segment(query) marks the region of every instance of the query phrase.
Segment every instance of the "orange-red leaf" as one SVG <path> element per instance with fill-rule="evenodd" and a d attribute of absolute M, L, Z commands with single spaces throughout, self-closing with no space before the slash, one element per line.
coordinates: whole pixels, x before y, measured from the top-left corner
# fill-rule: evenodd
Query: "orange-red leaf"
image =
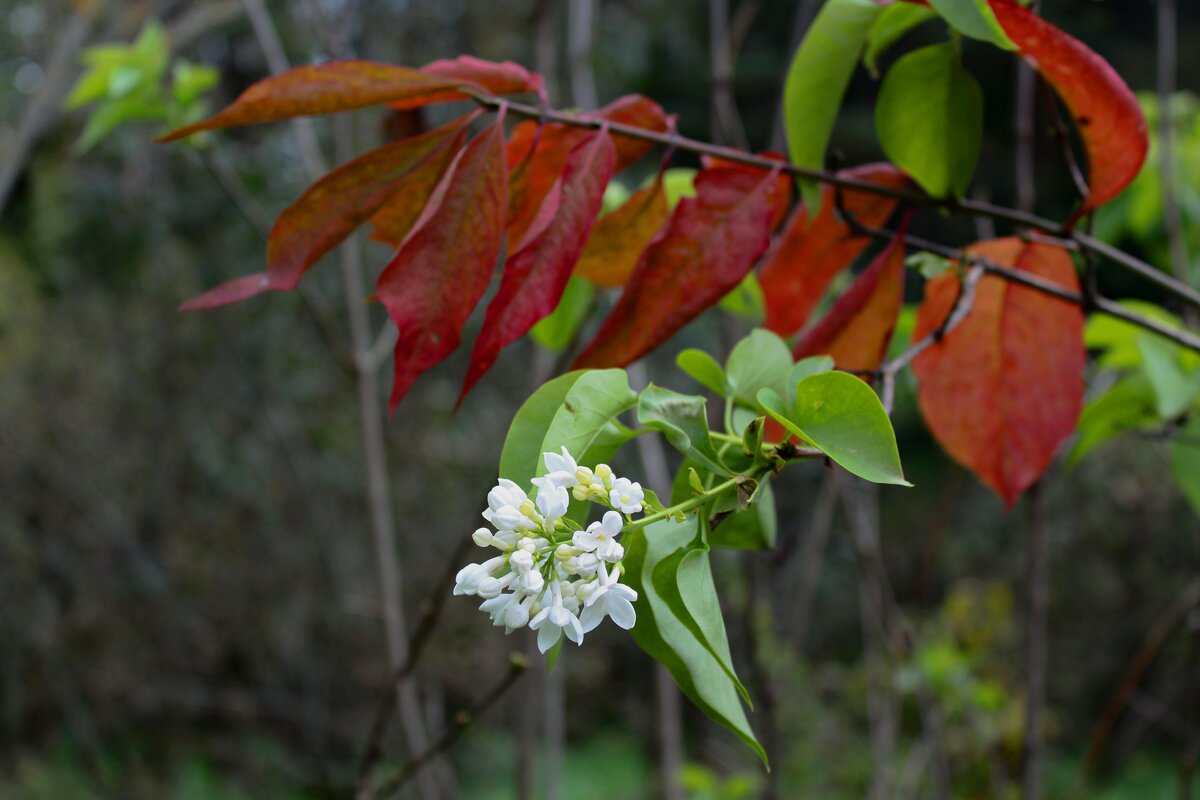
<path fill-rule="evenodd" d="M 470 83 L 460 79 L 427 75 L 413 69 L 363 60 L 342 60 L 298 67 L 255 83 L 238 97 L 231 105 L 212 117 L 172 131 L 158 141 L 172 141 L 200 131 L 263 123 L 301 116 L 335 113 L 398 100 L 431 102 L 430 98 Z"/>
<path fill-rule="evenodd" d="M 980 281 L 970 313 L 939 342 L 914 359 L 913 368 L 920 383 L 918 399 L 925 422 L 947 453 L 972 471 L 1011 507 L 1022 493 L 1042 475 L 1060 444 L 1073 431 L 1082 407 L 1085 359 L 1082 312 L 1076 305 L 989 274 Z M 1060 248 L 1007 238 L 978 243 L 967 252 L 1077 292 L 1079 283 L 1070 256 Z M 913 335 L 916 340 L 937 329 L 949 315 L 959 291 L 959 280 L 955 274 L 946 274 L 928 283 Z"/>
<path fill-rule="evenodd" d="M 332 171 L 315 183 L 295 202 L 283 211 L 273 226 L 268 243 L 268 271 L 229 281 L 183 304 L 182 310 L 208 309 L 243 300 L 266 291 L 294 289 L 304 274 L 327 252 L 343 240 L 394 195 L 401 194 L 409 201 L 423 207 L 445 166 L 460 148 L 473 113 L 426 134 L 394 142 L 367 153 Z M 412 174 L 430 170 L 427 164 L 438 170 L 435 180 L 424 186 L 414 186 L 408 181 Z"/>
<path fill-rule="evenodd" d="M 764 327 L 783 336 L 790 336 L 803 327 L 835 276 L 842 270 L 851 265 L 871 241 L 869 237 L 853 235 L 849 223 L 843 219 L 837 206 L 835 188 L 826 185 L 820 211 L 812 221 L 803 205 L 797 207 L 765 260 L 759 274 L 765 298 Z M 894 211 L 897 201 L 886 196 L 843 188 L 841 206 L 861 223 L 872 227 L 882 225 Z M 908 184 L 902 171 L 889 164 L 879 162 L 841 171 L 839 175 L 900 190 Z"/>
<path fill-rule="evenodd" d="M 702 170 L 695 179 L 696 197 L 682 198 L 664 229 L 642 255 L 620 299 L 589 346 L 576 359 L 574 368 L 623 366 L 643 356 L 713 304 L 738 284 L 768 246 L 774 205 L 775 173 L 718 168 Z"/>
<path fill-rule="evenodd" d="M 458 154 L 467 133 L 465 126 L 453 139 L 417 164 L 403 177 L 402 190 L 395 192 L 370 215 L 369 222 L 372 228 L 369 238 L 396 247 L 400 246 L 419 218 L 430 196 L 441 181 L 449 166 Z"/>
<path fill-rule="evenodd" d="M 895 239 L 876 257 L 870 266 L 838 300 L 826 315 L 801 338 L 794 350 L 794 357 L 798 359 L 813 355 L 826 354 L 832 357 L 837 368 L 849 371 L 877 370 L 885 357 L 903 301 L 904 273 L 903 228 Z"/>
<path fill-rule="evenodd" d="M 614 144 L 606 130 L 593 132 L 569 153 L 557 190 L 557 212 L 547 225 L 508 259 L 499 290 L 487 309 L 482 329 L 473 351 L 459 402 L 495 361 L 502 349 L 525 334 L 536 322 L 551 313 L 557 305 L 594 225 L 602 204 L 605 189 L 614 172 L 616 157 Z"/>
<path fill-rule="evenodd" d="M 773 196 L 774 206 L 772 222 L 772 230 L 776 229 L 786 217 L 791 205 L 792 190 L 794 181 L 791 176 L 780 171 L 777 175 L 777 182 Z M 762 168 L 737 161 L 733 161 L 713 156 L 701 156 L 702 165 L 706 168 L 719 168 L 749 171 L 760 176 L 766 172 Z M 782 154 L 772 151 L 764 151 L 758 156 L 779 161 L 782 165 L 788 163 L 788 159 Z"/>
<path fill-rule="evenodd" d="M 576 273 L 597 285 L 608 288 L 622 287 L 634 269 L 641 254 L 666 221 L 670 211 L 661 178 L 632 195 L 620 207 L 598 220 L 576 267 Z"/>
<path fill-rule="evenodd" d="M 510 252 L 519 249 L 530 234 L 534 221 L 542 210 L 543 204 L 562 172 L 569 152 L 589 135 L 588 129 L 559 123 L 548 123 L 539 130 L 536 121 L 524 121 L 513 128 L 507 150 L 510 173 L 510 201 L 508 243 Z M 580 115 L 587 119 L 600 119 L 658 132 L 666 130 L 671 119 L 657 103 L 639 95 L 631 95 L 620 98 L 594 113 Z M 612 137 L 616 153 L 616 171 L 620 172 L 643 156 L 653 146 L 650 142 L 614 133 Z M 544 215 L 553 213 L 551 208 Z"/>
<path fill-rule="evenodd" d="M 491 62 L 468 55 L 462 55 L 455 59 L 439 60 L 421 67 L 419 71 L 423 74 L 447 79 L 460 80 L 479 87 L 493 95 L 531 93 L 545 99 L 545 91 L 542 77 L 511 61 Z M 459 91 L 449 90 L 429 97 L 408 98 L 392 102 L 391 107 L 398 110 L 410 109 L 437 102 L 445 102 L 467 99 L 470 95 Z"/>
<path fill-rule="evenodd" d="M 377 280 L 377 294 L 400 332 L 394 353 L 394 376 L 390 407 L 394 410 L 420 374 L 444 359 L 459 346 L 462 328 L 490 282 L 501 246 L 507 201 L 507 185 L 501 124 L 497 122 L 473 139 L 460 154 L 430 200 L 429 209 Z"/>
<path fill-rule="evenodd" d="M 1114 198 L 1136 177 L 1145 159 L 1148 147 L 1147 124 L 1136 98 L 1115 70 L 1101 57 L 1081 42 L 1012 0 L 990 0 L 997 20 L 1021 54 L 1058 93 L 1074 118 L 1087 155 L 1089 191 L 1074 219 Z"/>

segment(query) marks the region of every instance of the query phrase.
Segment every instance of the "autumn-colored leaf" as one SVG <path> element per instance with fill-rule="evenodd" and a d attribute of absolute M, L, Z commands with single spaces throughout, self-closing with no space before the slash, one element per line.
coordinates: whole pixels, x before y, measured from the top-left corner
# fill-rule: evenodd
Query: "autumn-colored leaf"
<path fill-rule="evenodd" d="M 483 374 L 492 366 L 502 349 L 525 334 L 535 323 L 552 312 L 560 299 L 594 225 L 603 202 L 604 191 L 614 172 L 616 159 L 614 143 L 606 130 L 591 133 L 568 154 L 558 190 L 557 212 L 552 221 L 508 258 L 499 290 L 487 309 L 482 329 L 471 356 L 459 403 Z"/>
<path fill-rule="evenodd" d="M 669 217 L 669 210 L 662 180 L 659 178 L 627 199 L 625 203 L 598 221 L 576 267 L 576 273 L 599 286 L 613 288 L 623 286 L 636 265 L 641 254 Z"/>
<path fill-rule="evenodd" d="M 777 181 L 773 196 L 773 207 L 772 230 L 776 230 L 786 217 L 791 206 L 792 191 L 794 180 L 791 175 L 780 171 L 777 175 Z M 749 171 L 760 176 L 767 174 L 768 170 L 756 166 L 712 156 L 703 156 L 701 160 L 704 167 L 710 169 L 720 168 Z M 783 164 L 788 163 L 787 157 L 771 150 L 757 154 L 761 157 L 776 160 Z"/>
<path fill-rule="evenodd" d="M 848 371 L 866 371 L 878 369 L 886 354 L 903 301 L 905 267 L 903 239 L 905 224 L 894 239 L 875 259 L 870 266 L 837 301 L 827 314 L 802 337 L 795 347 L 793 355 L 797 360 L 808 356 L 826 354 L 832 357 L 837 368 Z"/>
<path fill-rule="evenodd" d="M 947 453 L 975 473 L 1011 507 L 1022 493 L 1044 473 L 1061 442 L 1073 431 L 1082 407 L 1085 359 L 1082 312 L 1078 306 L 994 275 L 985 275 L 979 283 L 970 313 L 954 328 L 912 362 L 919 384 L 918 402 L 927 425 Z M 1070 256 L 1061 248 L 1040 244 L 1027 244 L 1014 237 L 981 242 L 969 248 L 968 253 L 1078 292 L 1078 281 Z M 940 327 L 950 312 L 959 293 L 959 278 L 949 272 L 927 283 L 925 300 L 919 310 L 913 336 L 918 340 Z"/>
<path fill-rule="evenodd" d="M 990 0 L 998 22 L 1022 55 L 1060 95 L 1075 121 L 1087 156 L 1089 193 L 1074 217 L 1078 217 L 1114 198 L 1136 177 L 1145 159 L 1148 147 L 1147 123 L 1135 96 L 1114 69 L 1101 57 L 1082 43 L 1012 0 Z"/>
<path fill-rule="evenodd" d="M 783 336 L 791 336 L 803 327 L 835 276 L 853 263 L 870 242 L 870 237 L 854 235 L 848 221 L 844 220 L 838 207 L 835 188 L 827 185 L 824 189 L 821 210 L 812 220 L 802 204 L 796 208 L 765 260 L 759 275 L 765 298 L 764 327 Z M 895 209 L 897 201 L 891 197 L 844 188 L 841 192 L 841 207 L 863 225 L 874 227 L 883 224 Z M 838 175 L 894 189 L 907 187 L 907 177 L 891 164 L 879 163 L 865 165 L 841 171 Z"/>
<path fill-rule="evenodd" d="M 421 74 L 455 80 L 460 80 L 479 87 L 493 95 L 503 95 L 529 93 L 545 99 L 544 83 L 541 76 L 511 61 L 493 62 L 466 55 L 453 59 L 438 60 L 420 68 Z M 398 110 L 410 109 L 437 102 L 446 102 L 466 99 L 471 96 L 463 92 L 449 90 L 438 94 L 425 97 L 403 99 L 390 103 L 391 107 Z"/>
<path fill-rule="evenodd" d="M 551 189 L 562 173 L 568 153 L 589 135 L 589 129 L 560 123 L 551 123 L 541 126 L 540 133 L 537 122 L 530 120 L 514 126 L 507 149 L 508 164 L 510 171 L 510 200 L 508 242 L 510 252 L 519 249 L 530 234 L 530 229 Z M 598 119 L 659 132 L 666 130 L 672 120 L 658 104 L 640 95 L 630 95 L 618 99 L 598 111 L 580 115 L 584 119 Z M 616 153 L 616 172 L 620 172 L 643 156 L 653 146 L 650 142 L 614 133 L 612 138 Z"/>
<path fill-rule="evenodd" d="M 164 142 L 179 139 L 200 131 L 271 122 L 299 116 L 329 114 L 400 100 L 429 102 L 439 94 L 467 84 L 465 80 L 427 75 L 412 69 L 364 60 L 342 60 L 298 67 L 257 82 L 240 95 L 233 103 L 212 117 L 175 130 L 157 139 Z"/>
<path fill-rule="evenodd" d="M 456 136 L 413 167 L 403 178 L 402 191 L 397 191 L 372 213 L 369 220 L 372 230 L 369 238 L 396 247 L 400 246 L 417 221 L 425 207 L 429 198 L 442 179 L 446 171 L 461 149 L 467 131 L 464 126 Z"/>
<path fill-rule="evenodd" d="M 702 170 L 695 179 L 696 196 L 682 198 L 664 229 L 644 251 L 619 300 L 590 345 L 577 358 L 573 368 L 621 367 L 643 356 L 737 286 L 769 244 L 776 174 L 720 168 Z"/>
<path fill-rule="evenodd" d="M 501 246 L 507 202 L 507 185 L 501 122 L 495 123 L 475 138 L 462 150 L 436 191 L 426 213 L 377 280 L 377 294 L 400 332 L 394 353 L 394 376 L 390 407 L 394 410 L 420 374 L 441 361 L 458 347 L 463 326 L 489 284 Z"/>
<path fill-rule="evenodd" d="M 394 196 L 401 195 L 420 212 L 446 166 L 460 148 L 466 134 L 466 126 L 478 111 L 423 135 L 394 142 L 367 153 L 337 168 L 312 185 L 298 200 L 283 211 L 274 224 L 268 242 L 268 271 L 238 278 L 221 285 L 183 304 L 181 310 L 208 309 L 243 300 L 266 291 L 294 289 L 307 270 Z M 414 184 L 409 179 L 413 177 L 433 178 Z"/>

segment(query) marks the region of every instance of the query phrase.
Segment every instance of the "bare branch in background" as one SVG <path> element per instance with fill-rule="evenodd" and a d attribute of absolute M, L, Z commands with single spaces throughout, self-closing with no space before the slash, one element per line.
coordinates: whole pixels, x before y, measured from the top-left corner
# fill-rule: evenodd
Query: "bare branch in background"
<path fill-rule="evenodd" d="M 1049 597 L 1048 535 L 1042 483 L 1030 487 L 1028 506 L 1029 521 L 1028 529 L 1026 581 L 1027 585 L 1026 666 L 1026 705 L 1022 760 L 1023 773 L 1022 800 L 1037 800 L 1041 797 L 1044 759 L 1043 714 L 1045 703 L 1048 635 L 1047 620 Z"/>
<path fill-rule="evenodd" d="M 394 670 L 408 659 L 406 624 L 402 607 L 403 597 L 390 489 L 377 370 L 370 364 L 371 336 L 363 294 L 363 275 L 361 239 L 351 235 L 338 249 L 338 253 L 357 377 L 367 498 L 380 583 L 380 611 L 384 623 L 389 663 Z M 245 9 L 272 72 L 278 75 L 291 67 L 264 0 L 244 0 Z M 415 686 L 411 680 L 401 680 L 396 687 L 402 725 L 409 748 L 414 752 L 423 752 L 428 744 L 428 736 Z M 327 170 L 327 162 L 321 153 L 314 126 L 310 119 L 300 118 L 292 122 L 304 163 L 314 181 Z M 341 117 L 335 121 L 335 148 L 339 162 L 348 160 L 354 156 L 353 134 L 347 118 Z M 424 773 L 418 783 L 423 800 L 432 800 L 440 794 L 432 775 Z"/>
<path fill-rule="evenodd" d="M 1173 97 L 1175 92 L 1178 67 L 1178 24 L 1175 0 L 1157 0 L 1157 93 L 1159 109 L 1158 126 L 1158 163 L 1162 197 L 1164 227 L 1167 236 L 1172 272 L 1179 281 L 1190 284 L 1192 280 L 1186 237 L 1179 202 L 1174 147 L 1175 121 Z"/>

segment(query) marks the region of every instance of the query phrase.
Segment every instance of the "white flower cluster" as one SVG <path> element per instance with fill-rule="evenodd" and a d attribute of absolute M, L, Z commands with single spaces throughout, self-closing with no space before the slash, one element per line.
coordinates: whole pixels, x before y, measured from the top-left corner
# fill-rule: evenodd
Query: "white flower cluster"
<path fill-rule="evenodd" d="M 569 640 L 581 645 L 584 634 L 596 628 L 607 615 L 624 630 L 634 627 L 636 591 L 619 582 L 625 548 L 616 540 L 624 526 L 623 516 L 642 512 L 645 495 L 639 483 L 615 476 L 609 466 L 601 463 L 594 470 L 578 465 L 564 446 L 561 454 L 543 453 L 548 474 L 532 480 L 537 493 L 532 500 L 518 484 L 503 478 L 489 493 L 484 518 L 497 530 L 481 527 L 471 537 L 479 547 L 494 547 L 502 553 L 480 563 L 469 564 L 457 573 L 454 595 L 476 595 L 485 599 L 479 608 L 490 615 L 495 626 L 503 625 L 508 633 L 525 625 L 538 632 L 538 649 L 545 654 L 565 634 Z M 608 507 L 602 518 L 583 529 L 565 518 L 571 496 Z"/>

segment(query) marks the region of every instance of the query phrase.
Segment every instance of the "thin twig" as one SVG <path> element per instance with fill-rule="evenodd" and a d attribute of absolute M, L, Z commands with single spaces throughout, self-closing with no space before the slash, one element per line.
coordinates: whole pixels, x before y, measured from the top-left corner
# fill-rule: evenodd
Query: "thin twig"
<path fill-rule="evenodd" d="M 1172 271 L 1176 278 L 1185 284 L 1191 282 L 1189 261 L 1182 216 L 1178 200 L 1177 176 L 1175 171 L 1173 98 L 1178 67 L 1177 50 L 1177 17 L 1175 0 L 1159 0 L 1157 8 L 1157 92 L 1159 109 L 1158 120 L 1158 163 L 1162 197 L 1164 226 L 1167 237 Z"/>
<path fill-rule="evenodd" d="M 1028 604 L 1028 615 L 1026 641 L 1026 706 L 1023 742 L 1023 800 L 1037 800 L 1041 795 L 1044 748 L 1042 733 L 1042 718 L 1045 700 L 1047 657 L 1047 616 L 1049 593 L 1048 547 L 1047 530 L 1041 484 L 1034 484 L 1029 491 L 1029 530 L 1027 574 Z"/>
<path fill-rule="evenodd" d="M 473 542 L 469 537 L 461 537 L 460 543 L 448 560 L 447 565 L 420 617 L 407 647 L 407 659 L 395 669 L 376 704 L 376 712 L 358 765 L 356 783 L 361 797 L 366 788 L 370 772 L 383 754 L 382 740 L 396 707 L 397 688 L 405 682 L 415 668 L 432 634 L 446 601 L 450 596 L 456 573 L 465 560 Z"/>
<path fill-rule="evenodd" d="M 490 710 L 520 678 L 526 672 L 528 664 L 520 653 L 512 653 L 509 658 L 510 662 L 508 671 L 502 679 L 472 707 L 455 715 L 453 726 L 428 748 L 410 760 L 384 781 L 374 791 L 375 795 L 386 797 L 398 791 L 424 767 L 451 748 L 471 724 Z"/>

